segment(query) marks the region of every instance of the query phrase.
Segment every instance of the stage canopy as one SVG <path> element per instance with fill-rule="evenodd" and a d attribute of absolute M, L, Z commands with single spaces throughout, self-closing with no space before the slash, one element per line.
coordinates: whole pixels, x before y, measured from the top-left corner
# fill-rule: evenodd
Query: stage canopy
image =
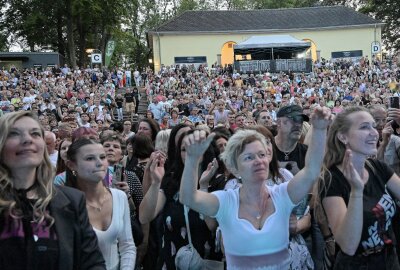
<path fill-rule="evenodd" d="M 254 36 L 238 44 L 234 45 L 234 50 L 245 50 L 255 48 L 276 48 L 293 47 L 297 47 L 303 50 L 309 48 L 312 43 L 300 40 L 299 40 L 289 35 L 273 35 L 269 36 Z"/>
<path fill-rule="evenodd" d="M 272 35 L 270 36 L 254 36 L 234 46 L 234 50 L 235 60 L 249 60 L 249 58 L 253 60 L 263 60 L 286 59 L 292 59 L 297 58 L 297 55 L 303 53 L 311 47 L 311 42 L 302 41 L 295 38 L 289 35 Z M 249 57 L 251 54 L 251 58 Z M 239 57 L 235 56 L 238 55 Z"/>
<path fill-rule="evenodd" d="M 299 40 L 289 35 L 273 35 L 269 36 L 253 36 L 246 40 L 238 44 L 234 45 L 234 49 L 235 69 L 244 72 L 248 72 L 269 71 L 274 72 L 287 71 L 289 70 L 299 72 L 310 72 L 312 66 L 311 59 L 307 59 L 305 56 L 305 52 L 311 47 L 311 42 Z"/>

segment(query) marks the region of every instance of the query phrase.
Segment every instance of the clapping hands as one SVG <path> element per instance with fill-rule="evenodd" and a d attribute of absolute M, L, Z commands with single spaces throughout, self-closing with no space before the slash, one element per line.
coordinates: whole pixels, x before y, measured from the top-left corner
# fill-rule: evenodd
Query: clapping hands
<path fill-rule="evenodd" d="M 166 159 L 165 154 L 160 151 L 155 151 L 157 152 L 152 153 L 149 163 L 149 167 L 151 178 L 153 183 L 161 183 L 163 176 L 164 178 L 165 171 L 164 166 Z"/>

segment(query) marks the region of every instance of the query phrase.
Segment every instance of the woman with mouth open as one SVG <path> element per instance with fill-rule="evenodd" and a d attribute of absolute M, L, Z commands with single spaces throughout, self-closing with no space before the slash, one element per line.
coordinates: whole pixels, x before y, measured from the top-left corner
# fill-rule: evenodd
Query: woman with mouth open
<path fill-rule="evenodd" d="M 312 139 L 306 157 L 305 167 L 295 175 L 291 181 L 271 187 L 267 185 L 271 155 L 267 153 L 268 144 L 264 136 L 255 131 L 247 130 L 240 130 L 230 138 L 221 157 L 228 169 L 238 178 L 242 179 L 242 187 L 233 190 L 219 191 L 208 193 L 198 190 L 196 181 L 198 174 L 199 161 L 213 138 L 213 134 L 206 137 L 206 133 L 202 131 L 196 131 L 185 138 L 184 143 L 187 154 L 180 190 L 180 201 L 195 211 L 207 216 L 216 217 L 222 232 L 228 269 L 290 269 L 290 258 L 288 250 L 289 238 L 289 219 L 293 207 L 305 197 L 317 178 L 321 168 L 326 136 L 326 130 L 331 119 L 331 114 L 329 109 L 325 107 L 315 109 L 311 117 Z"/>
<path fill-rule="evenodd" d="M 10 113 L 0 118 L 0 260 L 0 269 L 4 270 L 19 269 L 58 269 L 62 270 L 83 269 L 106 269 L 103 257 L 99 249 L 96 236 L 89 222 L 88 214 L 85 205 L 85 199 L 82 192 L 66 187 L 54 187 L 53 180 L 55 172 L 47 154 L 44 138 L 44 131 L 36 117 L 30 111 L 19 111 L 21 112 Z"/>
<path fill-rule="evenodd" d="M 333 269 L 400 269 L 396 253 L 392 225 L 392 219 L 396 211 L 396 200 L 400 199 L 400 179 L 389 166 L 378 160 L 369 158 L 377 154 L 377 143 L 379 136 L 374 118 L 367 110 L 361 107 L 349 107 L 337 115 L 329 130 L 327 142 L 327 151 L 324 158 L 324 170 L 318 186 L 319 188 L 316 210 L 320 209 L 319 213 L 326 213 L 327 222 L 332 233 L 329 241 L 337 244 L 339 249 Z"/>
<path fill-rule="evenodd" d="M 126 194 L 118 189 L 108 188 L 104 185 L 103 181 L 108 169 L 108 163 L 105 151 L 102 144 L 89 139 L 82 138 L 72 143 L 68 150 L 67 155 L 68 160 L 67 181 L 71 186 L 84 192 L 86 196 L 86 206 L 89 216 L 90 223 L 93 227 L 98 239 L 100 249 L 106 262 L 107 270 L 131 270 L 135 267 L 136 249 L 132 235 L 128 200 Z"/>

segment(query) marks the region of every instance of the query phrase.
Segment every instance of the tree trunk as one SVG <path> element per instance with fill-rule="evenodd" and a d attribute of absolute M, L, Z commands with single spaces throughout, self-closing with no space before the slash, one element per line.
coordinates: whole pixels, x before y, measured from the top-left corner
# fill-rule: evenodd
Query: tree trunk
<path fill-rule="evenodd" d="M 72 5 L 71 0 L 66 0 L 67 16 L 66 15 L 67 25 L 67 38 L 68 56 L 69 62 L 72 68 L 76 66 L 76 56 L 75 45 L 73 27 L 73 26 Z"/>
<path fill-rule="evenodd" d="M 60 9 L 58 9 L 57 12 L 57 49 L 60 54 L 64 56 L 66 56 L 65 45 L 65 41 L 63 37 L 63 22 L 62 13 Z"/>

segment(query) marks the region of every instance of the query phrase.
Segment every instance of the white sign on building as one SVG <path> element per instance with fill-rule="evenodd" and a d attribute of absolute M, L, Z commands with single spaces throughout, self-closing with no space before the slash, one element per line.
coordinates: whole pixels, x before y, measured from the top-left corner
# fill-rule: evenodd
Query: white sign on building
<path fill-rule="evenodd" d="M 376 54 L 381 52 L 381 47 L 379 42 L 377 41 L 375 41 L 371 43 L 371 48 L 372 54 Z"/>
<path fill-rule="evenodd" d="M 94 63 L 100 63 L 101 65 L 102 61 L 102 55 L 99 53 L 92 53 L 91 56 L 91 62 Z"/>

